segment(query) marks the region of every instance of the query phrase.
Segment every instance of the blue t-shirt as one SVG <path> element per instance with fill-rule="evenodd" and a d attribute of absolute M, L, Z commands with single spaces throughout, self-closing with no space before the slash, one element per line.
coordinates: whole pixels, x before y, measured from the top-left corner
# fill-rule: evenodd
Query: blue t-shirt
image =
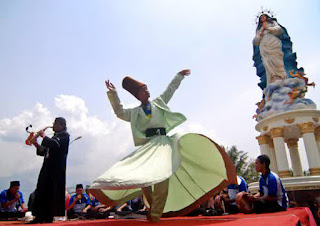
<path fill-rule="evenodd" d="M 82 194 L 81 200 L 80 198 L 78 201 L 77 200 L 73 208 L 73 211 L 76 213 L 81 213 L 83 209 L 86 209 L 84 208 L 88 205 L 91 205 L 91 202 L 89 196 L 86 194 Z M 69 206 L 73 203 L 77 196 L 77 194 L 73 194 L 71 198 L 70 197 Z"/>
<path fill-rule="evenodd" d="M 129 201 L 129 205 L 130 205 L 132 211 L 135 212 L 136 212 L 143 208 L 144 205 L 142 200 L 140 196 L 136 197 L 136 198 Z"/>
<path fill-rule="evenodd" d="M 19 190 L 18 193 L 20 194 L 20 198 L 15 202 L 11 204 L 8 208 L 4 208 L 1 204 L 12 200 L 15 198 L 15 195 L 13 195 L 6 189 L 0 193 L 0 199 L 1 211 L 4 212 L 11 212 L 18 211 L 19 206 L 21 206 L 24 201 L 22 193 Z"/>
<path fill-rule="evenodd" d="M 95 198 L 93 198 L 91 202 L 92 207 L 97 207 L 95 206 L 103 205 Z"/>
<path fill-rule="evenodd" d="M 264 176 L 260 175 L 259 182 L 259 192 L 264 196 L 268 196 L 268 195 L 277 197 L 277 203 L 284 208 L 287 208 L 288 204 L 288 199 L 287 194 L 278 175 L 273 172 L 270 171 L 270 173 L 268 173 Z"/>
<path fill-rule="evenodd" d="M 237 180 L 238 184 L 231 184 L 227 187 L 228 191 L 228 195 L 230 199 L 235 199 L 237 194 L 240 192 L 244 191 L 245 192 L 249 192 L 248 187 L 248 185 L 244 178 L 240 176 L 237 176 Z"/>

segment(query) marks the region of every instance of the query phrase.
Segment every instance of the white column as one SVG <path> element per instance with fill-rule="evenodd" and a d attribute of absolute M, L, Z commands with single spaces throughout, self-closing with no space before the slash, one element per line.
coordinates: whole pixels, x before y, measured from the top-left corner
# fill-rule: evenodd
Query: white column
<path fill-rule="evenodd" d="M 298 139 L 289 139 L 287 142 L 287 144 L 289 151 L 292 164 L 293 174 L 295 176 L 303 176 L 303 171 L 302 166 L 298 149 Z"/>
<path fill-rule="evenodd" d="M 269 147 L 269 151 L 270 165 L 270 169 L 277 174 L 279 173 L 278 167 L 277 166 L 277 162 L 274 146 L 273 140 L 271 139 L 270 138 Z"/>
<path fill-rule="evenodd" d="M 316 127 L 318 128 L 315 128 L 315 136 L 318 148 L 319 152 L 320 150 L 320 127 Z"/>
<path fill-rule="evenodd" d="M 285 147 L 284 136 L 284 128 L 282 127 L 279 127 L 271 129 L 270 133 L 273 140 L 275 150 L 276 160 L 277 158 L 278 173 L 280 177 L 289 177 L 291 176 L 290 173 L 288 161 Z"/>
<path fill-rule="evenodd" d="M 262 154 L 264 154 L 269 156 L 269 147 L 270 137 L 267 135 L 259 135 L 261 136 L 257 136 L 256 138 L 258 141 L 260 148 L 261 155 Z"/>
<path fill-rule="evenodd" d="M 299 124 L 300 131 L 302 135 L 304 142 L 306 152 L 309 166 L 309 170 L 311 175 L 320 175 L 320 156 L 317 143 L 314 135 L 315 127 L 313 123 L 311 122 L 306 122 L 308 123 L 303 123 Z"/>
<path fill-rule="evenodd" d="M 273 140 L 268 135 L 264 134 L 257 137 L 255 138 L 257 139 L 259 143 L 260 149 L 261 154 L 265 154 L 269 156 L 270 160 L 270 170 L 278 174 L 278 171 L 277 162 L 274 149 Z"/>

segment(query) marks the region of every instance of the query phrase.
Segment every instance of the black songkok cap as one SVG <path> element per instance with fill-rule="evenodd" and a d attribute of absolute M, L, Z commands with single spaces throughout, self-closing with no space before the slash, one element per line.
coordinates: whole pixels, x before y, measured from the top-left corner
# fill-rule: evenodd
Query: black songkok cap
<path fill-rule="evenodd" d="M 20 186 L 20 181 L 11 181 L 10 184 L 10 188 L 16 186 Z"/>
<path fill-rule="evenodd" d="M 66 126 L 66 120 L 62 117 L 58 117 L 54 120 L 56 121 L 63 125 L 65 128 Z"/>
<path fill-rule="evenodd" d="M 76 187 L 76 189 L 81 188 L 83 188 L 83 185 L 81 184 L 77 184 Z"/>

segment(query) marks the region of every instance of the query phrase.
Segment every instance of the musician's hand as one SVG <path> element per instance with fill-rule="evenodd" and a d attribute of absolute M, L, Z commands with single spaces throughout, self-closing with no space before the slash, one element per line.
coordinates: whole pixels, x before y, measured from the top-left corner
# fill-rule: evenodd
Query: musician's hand
<path fill-rule="evenodd" d="M 34 141 L 32 144 L 37 148 L 40 146 L 37 141 Z"/>
<path fill-rule="evenodd" d="M 252 200 L 254 198 L 252 194 L 248 194 L 247 196 L 248 200 Z"/>
<path fill-rule="evenodd" d="M 43 130 L 41 130 L 38 132 L 39 136 L 43 137 L 42 138 L 46 136 Z"/>
<path fill-rule="evenodd" d="M 191 73 L 190 69 L 186 69 L 181 71 L 178 73 L 184 76 L 187 76 L 191 74 Z"/>
<path fill-rule="evenodd" d="M 260 200 L 260 196 L 255 196 L 251 194 L 250 194 L 247 196 L 249 201 L 254 202 L 255 201 L 259 201 Z"/>
<path fill-rule="evenodd" d="M 106 86 L 109 90 L 110 91 L 115 91 L 116 89 L 114 85 L 108 80 L 106 81 L 105 82 Z"/>

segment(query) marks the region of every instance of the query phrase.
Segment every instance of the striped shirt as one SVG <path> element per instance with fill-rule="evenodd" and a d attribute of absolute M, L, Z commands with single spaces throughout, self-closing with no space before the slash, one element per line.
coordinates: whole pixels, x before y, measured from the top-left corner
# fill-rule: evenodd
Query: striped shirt
<path fill-rule="evenodd" d="M 277 203 L 284 208 L 287 208 L 288 204 L 288 199 L 287 194 L 278 175 L 271 171 L 266 173 L 266 175 L 260 175 L 259 182 L 259 192 L 265 196 L 276 196 L 277 198 Z"/>

